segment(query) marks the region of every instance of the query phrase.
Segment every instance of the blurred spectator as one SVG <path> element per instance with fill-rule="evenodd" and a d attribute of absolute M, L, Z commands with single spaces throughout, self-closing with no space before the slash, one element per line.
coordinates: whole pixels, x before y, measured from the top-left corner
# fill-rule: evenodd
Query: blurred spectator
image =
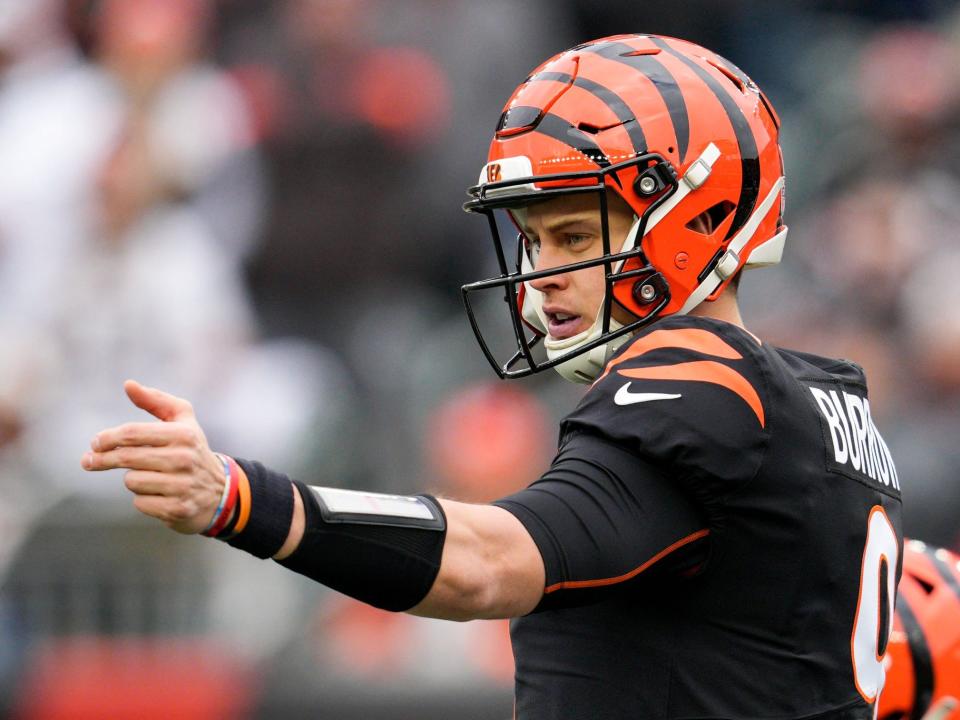
<path fill-rule="evenodd" d="M 48 335 L 56 298 L 84 250 L 94 224 L 93 209 L 94 178 L 114 138 L 119 115 L 118 106 L 109 84 L 83 60 L 64 27 L 60 0 L 24 0 L 0 3 L 0 290 L 0 335 L 5 339 L 0 349 L 0 473 L 4 478 L 4 489 L 0 503 L 0 578 L 35 516 L 52 502 L 45 479 L 36 477 L 20 441 L 44 401 L 46 375 L 56 356 Z"/>
<path fill-rule="evenodd" d="M 294 0 L 269 8 L 277 24 L 267 66 L 279 69 L 284 110 L 272 146 L 276 197 L 264 248 L 253 263 L 253 280 L 271 332 L 297 332 L 320 338 L 341 350 L 353 323 L 353 307 L 379 278 L 389 277 L 391 286 L 430 281 L 436 265 L 429 250 L 436 245 L 429 217 L 398 201 L 418 191 L 412 184 L 411 159 L 436 142 L 446 129 L 450 100 L 449 82 L 437 62 L 421 50 L 407 46 L 381 47 L 375 37 L 378 3 L 353 0 Z"/>
<path fill-rule="evenodd" d="M 212 6 L 209 0 L 107 0 L 97 14 L 96 50 L 98 59 L 118 84 L 125 99 L 132 142 L 141 146 L 143 181 L 149 192 L 164 194 L 167 198 L 191 202 L 228 254 L 240 260 L 252 253 L 260 226 L 264 201 L 264 188 L 253 122 L 239 88 L 230 77 L 204 60 Z"/>
<path fill-rule="evenodd" d="M 436 409 L 424 432 L 428 465 L 443 494 L 462 501 L 480 503 L 489 502 L 522 489 L 547 468 L 554 453 L 554 426 L 547 412 L 535 396 L 518 386 L 507 386 L 491 381 L 460 390 L 449 397 Z"/>
<path fill-rule="evenodd" d="M 31 276 L 37 311 L 0 305 L 10 335 L 0 354 L 0 394 L 0 469 L 10 469 L 0 510 L 0 574 L 25 536 L 35 562 L 18 564 L 2 586 L 10 590 L 12 634 L 27 643 L 46 633 L 108 630 L 111 608 L 143 605 L 151 584 L 175 558 L 156 550 L 149 564 L 122 544 L 90 545 L 83 561 L 61 565 L 67 555 L 45 523 L 59 523 L 72 514 L 110 525 L 117 502 L 128 505 L 119 475 L 94 485 L 77 473 L 76 452 L 89 442 L 89 426 L 122 422 L 130 414 L 121 389 L 123 379 L 134 377 L 194 394 L 202 415 L 208 408 L 217 447 L 241 447 L 293 462 L 306 480 L 328 480 L 327 472 L 349 477 L 350 444 L 343 434 L 352 388 L 339 360 L 305 340 L 260 344 L 240 262 L 255 240 L 259 178 L 246 109 L 235 87 L 222 72 L 202 62 L 205 3 L 136 1 L 104 4 L 97 47 L 108 74 L 84 65 L 81 75 L 101 94 L 87 99 L 109 122 L 46 96 L 46 76 L 23 76 L 21 117 L 9 127 L 11 153 L 0 162 L 15 159 L 38 178 L 24 186 L 44 200 L 31 202 L 20 188 L 0 196 L 0 222 L 16 212 L 35 224 L 58 222 L 68 230 L 71 247 L 58 247 L 50 264 L 64 263 L 56 278 L 32 277 L 34 265 L 42 270 L 54 236 L 36 235 L 44 256 L 25 258 L 9 271 Z M 255 606 L 235 598 L 255 599 L 260 588 L 270 588 L 272 603 L 289 601 L 291 619 L 299 612 L 297 584 L 263 576 L 264 568 L 233 574 L 231 560 L 215 561 L 219 547 L 211 545 L 192 555 L 207 582 L 195 584 L 192 630 L 223 637 L 231 652 L 253 657 L 267 653 L 287 636 Z M 69 167 L 65 172 L 43 154 L 59 148 L 48 134 L 34 142 L 29 126 L 41 121 L 99 141 L 85 165 L 65 152 Z M 36 566 L 59 568 L 62 587 L 43 607 L 28 608 L 47 580 Z M 106 589 L 83 562 L 110 567 L 113 574 Z M 145 612 L 134 630 L 146 634 L 165 630 Z M 67 495 L 67 513 L 42 513 Z M 327 452 L 320 472 L 308 462 L 319 449 Z M 10 236 L 29 250 L 27 234 Z M 5 129 L 0 96 L 0 143 Z M 224 604 L 220 589 L 235 597 Z M 170 595 L 183 597 L 173 581 Z"/>
<path fill-rule="evenodd" d="M 74 470 L 76 449 L 85 445 L 90 421 L 96 417 L 111 423 L 121 421 L 127 409 L 120 387 L 125 377 L 138 377 L 147 382 L 189 389 L 200 395 L 216 383 L 224 357 L 235 357 L 253 337 L 253 315 L 235 266 L 225 260 L 204 222 L 189 206 L 169 203 L 150 184 L 141 147 L 127 134 L 106 164 L 100 182 L 101 236 L 74 265 L 70 276 L 48 301 L 55 311 L 49 328 L 60 362 L 48 378 L 48 405 L 27 432 L 35 460 L 46 476 L 61 482 L 84 482 L 74 490 L 97 491 Z M 118 496 L 120 489 L 111 485 L 104 489 Z"/>
<path fill-rule="evenodd" d="M 943 140 L 941 130 L 960 100 L 957 65 L 960 49 L 951 46 L 941 34 L 925 26 L 905 26 L 880 33 L 868 43 L 861 57 L 858 72 L 861 104 L 866 114 L 883 134 L 893 140 L 904 140 L 903 145 L 894 145 L 889 149 L 897 154 L 907 152 L 917 146 L 935 153 L 937 144 Z"/>
<path fill-rule="evenodd" d="M 0 214 L 0 319 L 26 326 L 44 322 L 48 296 L 54 292 L 89 231 L 92 220 L 90 202 L 94 175 L 111 143 L 119 114 L 108 84 L 82 60 L 62 25 L 62 9 L 60 0 L 25 0 L 4 3 L 0 12 Z"/>

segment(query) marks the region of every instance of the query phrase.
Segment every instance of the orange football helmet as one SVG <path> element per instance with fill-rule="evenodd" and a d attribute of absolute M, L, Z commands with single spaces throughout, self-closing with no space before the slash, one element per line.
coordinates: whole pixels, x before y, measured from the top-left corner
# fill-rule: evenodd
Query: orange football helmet
<path fill-rule="evenodd" d="M 909 541 L 905 543 L 902 574 L 898 590 L 893 632 L 888 643 L 886 680 L 879 702 L 877 717 L 881 720 L 919 720 L 936 704 L 949 697 L 960 698 L 960 556 L 944 549 L 937 549 L 918 541 Z M 960 716 L 960 712 L 954 712 L 942 718 Z"/>
<path fill-rule="evenodd" d="M 501 377 L 519 377 L 553 366 L 571 381 L 592 382 L 614 349 L 635 329 L 672 313 L 686 313 L 705 300 L 714 299 L 744 265 L 772 265 L 780 260 L 786 229 L 783 224 L 783 163 L 778 139 L 779 119 L 767 98 L 739 68 L 713 52 L 686 41 L 651 35 L 620 35 L 585 43 L 555 56 L 536 69 L 513 93 L 502 114 L 477 186 L 470 188 L 465 210 L 487 214 L 496 246 L 500 276 L 462 287 L 468 314 L 484 354 Z M 530 204 L 565 193 L 596 193 L 604 224 L 603 256 L 538 273 L 520 237 L 516 248 L 505 247 L 494 211 L 512 213 Z M 529 281 L 599 265 L 606 267 L 606 297 L 591 328 L 561 342 L 548 336 L 541 295 Z M 503 291 L 507 299 L 516 343 L 512 357 L 502 363 L 495 358 L 480 329 L 472 303 L 473 293 L 492 289 Z M 617 193 L 633 210 L 636 221 L 625 239 L 608 237 L 606 191 Z M 615 302 L 637 318 L 623 326 L 610 316 Z M 547 359 L 535 357 L 531 349 L 542 339 Z M 694 219 L 709 216 L 709 233 Z M 528 340 L 524 325 L 534 333 Z"/>

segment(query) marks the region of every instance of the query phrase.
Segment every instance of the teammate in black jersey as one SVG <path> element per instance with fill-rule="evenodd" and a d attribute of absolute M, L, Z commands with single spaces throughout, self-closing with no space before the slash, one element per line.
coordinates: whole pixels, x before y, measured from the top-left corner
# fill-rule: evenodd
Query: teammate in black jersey
<path fill-rule="evenodd" d="M 520 377 L 548 367 L 590 388 L 564 422 L 553 466 L 527 489 L 489 505 L 308 487 L 253 462 L 211 454 L 188 402 L 130 381 L 125 388 L 133 402 L 165 422 L 122 426 L 100 432 L 82 462 L 87 469 L 129 468 L 125 481 L 139 509 L 181 532 L 204 532 L 381 608 L 453 619 L 513 617 L 517 717 L 523 720 L 734 718 L 870 718 L 881 689 L 901 561 L 900 478 L 871 414 L 865 379 L 858 365 L 772 347 L 746 331 L 736 301 L 742 269 L 778 262 L 786 235 L 778 119 L 769 101 L 740 69 L 706 49 L 672 38 L 626 34 L 585 44 L 553 57 L 529 75 L 506 104 L 480 177 L 465 208 L 487 216 L 500 263 L 500 276 L 464 286 L 464 300 L 482 350 L 502 377 Z M 497 357 L 505 336 L 481 327 L 474 303 L 484 294 L 507 300 L 509 352 Z"/>

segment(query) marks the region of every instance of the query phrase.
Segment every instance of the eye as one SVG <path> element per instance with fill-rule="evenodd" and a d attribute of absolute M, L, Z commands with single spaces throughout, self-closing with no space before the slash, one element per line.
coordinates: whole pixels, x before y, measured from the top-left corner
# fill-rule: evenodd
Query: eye
<path fill-rule="evenodd" d="M 574 247 L 585 244 L 591 240 L 591 236 L 586 234 L 568 234 L 566 237 L 567 244 L 572 247 Z"/>
<path fill-rule="evenodd" d="M 535 237 L 530 237 L 522 234 L 521 237 L 526 254 L 531 261 L 535 261 L 539 253 L 541 244 L 539 238 Z"/>

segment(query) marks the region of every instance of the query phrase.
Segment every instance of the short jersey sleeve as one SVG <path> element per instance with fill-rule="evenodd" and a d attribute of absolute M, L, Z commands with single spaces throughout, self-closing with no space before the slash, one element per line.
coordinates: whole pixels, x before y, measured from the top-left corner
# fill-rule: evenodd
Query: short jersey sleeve
<path fill-rule="evenodd" d="M 671 317 L 659 322 L 634 337 L 611 360 L 575 410 L 562 423 L 561 434 L 585 430 L 606 437 L 650 461 L 707 509 L 716 509 L 733 492 L 757 474 L 769 441 L 768 425 L 771 408 L 767 362 L 757 340 L 738 327 L 716 320 L 694 317 Z"/>
<path fill-rule="evenodd" d="M 533 538 L 543 558 L 546 572 L 545 592 L 538 610 L 593 603 L 624 587 L 634 587 L 649 577 L 693 572 L 705 561 L 705 539 L 709 533 L 694 504 L 670 481 L 643 459 L 591 433 L 576 433 L 568 439 L 543 477 L 524 490 L 493 503 L 515 514 Z"/>

